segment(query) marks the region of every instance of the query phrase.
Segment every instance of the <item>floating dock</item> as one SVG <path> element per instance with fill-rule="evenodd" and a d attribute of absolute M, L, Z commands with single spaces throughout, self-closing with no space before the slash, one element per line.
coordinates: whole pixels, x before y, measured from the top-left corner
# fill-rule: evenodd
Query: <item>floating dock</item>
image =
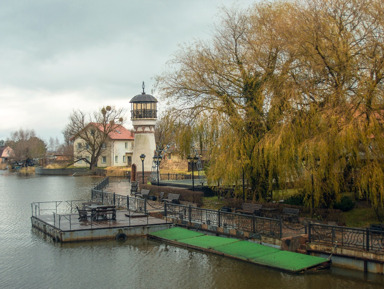
<path fill-rule="evenodd" d="M 70 242 L 91 241 L 96 240 L 109 239 L 124 240 L 131 236 L 145 236 L 156 231 L 169 228 L 173 225 L 165 220 L 137 213 L 130 213 L 125 210 L 116 210 L 116 220 L 94 221 L 78 221 L 78 214 L 69 214 L 60 216 L 55 214 L 31 216 L 32 227 L 41 232 L 46 236 L 57 242 L 65 243 Z"/>
<path fill-rule="evenodd" d="M 149 238 L 160 240 L 176 245 L 225 256 L 245 261 L 259 265 L 265 266 L 293 273 L 298 273 L 310 270 L 316 270 L 330 267 L 330 260 L 324 258 L 287 251 L 283 251 L 279 249 L 247 241 L 223 237 L 206 235 L 202 233 L 178 227 L 172 228 L 155 232 L 149 234 Z"/>

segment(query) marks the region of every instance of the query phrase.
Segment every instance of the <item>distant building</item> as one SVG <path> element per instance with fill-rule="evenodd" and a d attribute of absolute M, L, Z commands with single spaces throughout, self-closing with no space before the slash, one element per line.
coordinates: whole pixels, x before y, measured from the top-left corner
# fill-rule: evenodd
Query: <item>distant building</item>
<path fill-rule="evenodd" d="M 7 163 L 13 156 L 14 158 L 14 152 L 12 148 L 8 146 L 0 147 L 0 163 Z"/>
<path fill-rule="evenodd" d="M 97 167 L 121 166 L 132 166 L 132 157 L 134 145 L 134 134 L 129 130 L 122 126 L 118 126 L 113 132 L 109 134 L 107 141 L 103 144 L 102 148 L 102 152 L 98 160 Z M 90 162 L 90 154 L 87 150 L 89 145 L 81 138 L 78 137 L 74 139 L 74 155 L 75 159 L 88 159 Z M 82 160 L 75 163 L 74 166 L 81 167 L 87 166 L 89 164 L 86 161 Z M 91 123 L 86 129 L 92 130 L 93 129 L 101 129 L 99 125 L 95 123 Z"/>

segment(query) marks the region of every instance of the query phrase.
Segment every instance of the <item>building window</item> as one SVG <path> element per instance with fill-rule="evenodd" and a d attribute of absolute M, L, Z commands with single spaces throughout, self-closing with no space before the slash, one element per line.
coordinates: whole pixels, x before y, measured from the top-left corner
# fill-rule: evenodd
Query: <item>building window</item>
<path fill-rule="evenodd" d="M 115 163 L 118 163 L 118 156 L 115 156 Z"/>
<path fill-rule="evenodd" d="M 102 145 L 102 149 L 106 149 L 106 143 L 103 143 Z"/>
<path fill-rule="evenodd" d="M 128 156 L 128 165 L 129 167 L 132 163 L 132 157 L 130 156 Z"/>
<path fill-rule="evenodd" d="M 78 143 L 77 146 L 78 149 L 81 149 L 82 148 L 82 144 L 80 143 Z"/>
<path fill-rule="evenodd" d="M 102 156 L 102 163 L 105 164 L 106 162 L 106 156 Z"/>
<path fill-rule="evenodd" d="M 123 163 L 127 162 L 126 161 L 126 156 L 124 154 L 123 159 Z"/>
<path fill-rule="evenodd" d="M 86 149 L 89 149 L 89 145 L 90 144 L 86 143 Z"/>
<path fill-rule="evenodd" d="M 125 142 L 125 149 L 128 149 L 128 142 Z"/>

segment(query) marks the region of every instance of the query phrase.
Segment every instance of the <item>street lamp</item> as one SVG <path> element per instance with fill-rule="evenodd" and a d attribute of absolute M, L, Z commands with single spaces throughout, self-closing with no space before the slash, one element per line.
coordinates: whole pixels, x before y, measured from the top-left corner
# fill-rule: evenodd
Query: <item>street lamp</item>
<path fill-rule="evenodd" d="M 195 154 L 195 156 L 189 156 L 187 157 L 188 163 L 190 163 L 192 167 L 192 189 L 194 192 L 194 167 L 198 160 L 198 158 Z"/>
<path fill-rule="evenodd" d="M 162 159 L 162 155 L 161 157 L 160 152 L 157 152 L 157 155 L 154 156 L 153 159 L 156 165 L 157 171 L 157 186 L 159 186 L 159 166 Z"/>
<path fill-rule="evenodd" d="M 142 184 L 144 184 L 144 161 L 146 156 L 144 155 L 146 154 L 142 154 L 141 153 L 140 158 L 142 162 Z"/>

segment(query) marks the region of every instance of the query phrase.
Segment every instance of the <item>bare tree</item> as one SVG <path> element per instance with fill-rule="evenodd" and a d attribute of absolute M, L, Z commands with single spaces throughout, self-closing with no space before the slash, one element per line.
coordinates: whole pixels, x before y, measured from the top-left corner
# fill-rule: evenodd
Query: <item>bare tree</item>
<path fill-rule="evenodd" d="M 12 148 L 14 152 L 14 159 L 21 162 L 28 163 L 32 159 L 37 158 L 41 158 L 45 157 L 46 151 L 46 146 L 45 142 L 36 136 L 34 130 L 28 130 L 19 129 L 19 130 L 11 133 L 11 137 L 7 140 L 6 144 Z"/>
<path fill-rule="evenodd" d="M 83 111 L 75 111 L 71 114 L 69 123 L 63 132 L 66 139 L 70 135 L 72 140 L 79 138 L 84 141 L 84 144 L 78 152 L 79 153 L 85 153 L 89 155 L 91 159 L 84 158 L 80 158 L 89 164 L 91 170 L 97 167 L 97 163 L 102 151 L 103 146 L 106 144 L 110 134 L 116 130 L 122 125 L 124 120 L 123 118 L 124 110 L 122 109 L 117 109 L 110 106 L 106 106 L 90 115 L 86 115 Z M 75 156 L 75 161 L 79 160 L 79 156 Z"/>

